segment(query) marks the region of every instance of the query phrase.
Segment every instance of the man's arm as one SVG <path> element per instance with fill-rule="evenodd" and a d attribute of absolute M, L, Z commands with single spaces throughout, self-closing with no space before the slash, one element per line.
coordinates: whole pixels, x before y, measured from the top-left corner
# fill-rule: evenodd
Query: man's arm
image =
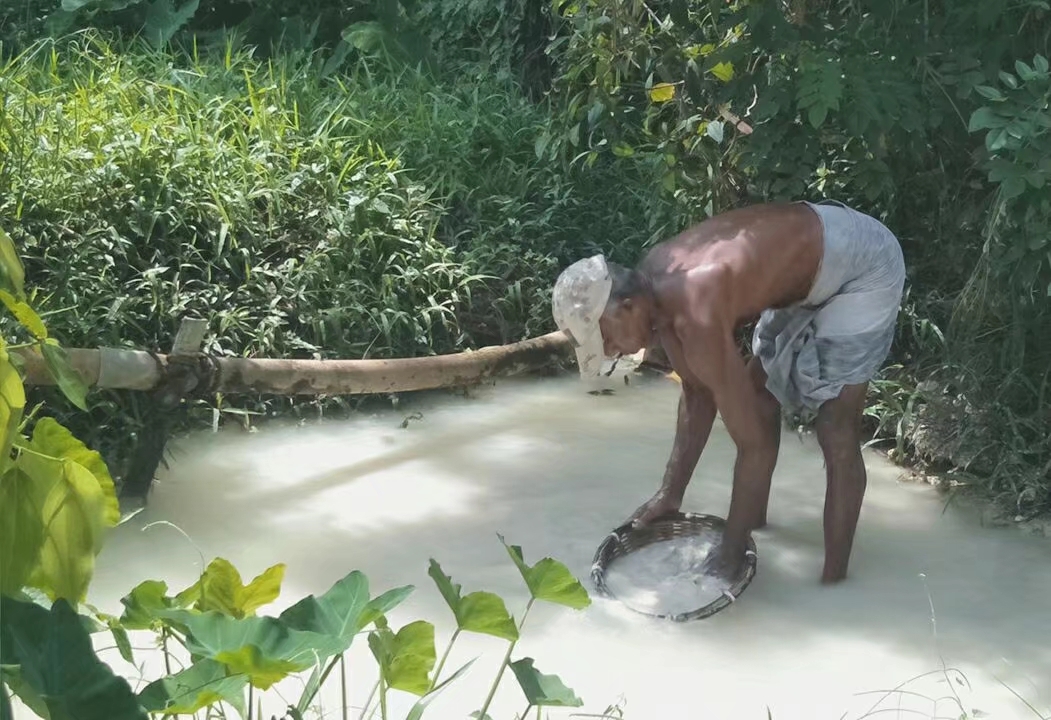
<path fill-rule="evenodd" d="M 678 410 L 678 417 L 673 445 L 660 490 L 681 503 L 690 480 L 709 437 L 717 411 L 716 402 L 711 392 L 707 388 L 683 381 Z"/>
<path fill-rule="evenodd" d="M 736 556 L 743 552 L 747 536 L 757 522 L 758 502 L 773 470 L 767 457 L 763 452 L 764 428 L 758 408 L 758 401 L 745 364 L 736 347 L 731 328 L 716 318 L 703 318 L 701 322 L 692 323 L 681 331 L 684 356 L 692 373 L 710 388 L 720 415 L 737 448 L 732 494 L 725 535 L 725 551 Z"/>

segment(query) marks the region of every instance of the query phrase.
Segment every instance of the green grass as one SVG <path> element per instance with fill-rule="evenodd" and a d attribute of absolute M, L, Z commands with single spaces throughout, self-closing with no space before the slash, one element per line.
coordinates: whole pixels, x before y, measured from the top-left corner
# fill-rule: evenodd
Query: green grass
<path fill-rule="evenodd" d="M 440 353 L 547 332 L 551 327 L 547 290 L 561 266 L 585 252 L 605 251 L 629 261 L 655 233 L 654 217 L 673 224 L 674 213 L 655 208 L 646 188 L 645 165 L 600 163 L 583 177 L 537 157 L 534 144 L 549 122 L 545 107 L 528 104 L 508 80 L 458 73 L 455 82 L 358 66 L 352 75 L 322 75 L 323 58 L 304 54 L 260 60 L 231 42 L 222 54 L 165 54 L 140 45 L 118 49 L 90 31 L 63 40 L 40 42 L 0 67 L 0 224 L 12 234 L 25 256 L 28 280 L 43 291 L 37 301 L 59 339 L 73 347 L 124 346 L 166 351 L 182 316 L 193 314 L 212 320 L 207 351 L 267 357 L 388 357 Z M 104 451 L 119 477 L 134 434 L 151 422 L 149 403 L 130 394 L 99 392 L 89 420 L 64 417 L 81 436 Z M 224 398 L 224 404 L 262 410 L 287 407 L 287 401 Z M 66 405 L 44 392 L 62 416 Z"/>

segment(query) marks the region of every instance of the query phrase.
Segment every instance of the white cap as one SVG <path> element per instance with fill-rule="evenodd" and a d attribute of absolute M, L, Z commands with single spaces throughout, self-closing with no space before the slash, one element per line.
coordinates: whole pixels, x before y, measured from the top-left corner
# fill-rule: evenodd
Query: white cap
<path fill-rule="evenodd" d="M 552 314 L 558 327 L 569 335 L 574 345 L 579 370 L 582 378 L 599 378 L 605 357 L 603 341 L 598 321 L 606 307 L 612 288 L 612 281 L 604 256 L 600 254 L 575 262 L 563 271 L 554 285 L 552 297 Z"/>

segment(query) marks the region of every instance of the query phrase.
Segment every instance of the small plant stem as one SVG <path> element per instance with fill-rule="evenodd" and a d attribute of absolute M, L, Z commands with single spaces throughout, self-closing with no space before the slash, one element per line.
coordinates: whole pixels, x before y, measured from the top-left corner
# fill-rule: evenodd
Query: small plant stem
<path fill-rule="evenodd" d="M 447 647 L 444 652 L 440 660 L 428 689 L 429 692 L 434 689 L 438 682 L 441 674 L 448 658 L 452 648 L 458 638 L 461 631 L 458 627 L 454 632 Z"/>
<path fill-rule="evenodd" d="M 488 709 L 492 702 L 505 670 L 508 667 L 512 653 L 517 644 L 517 639 L 510 643 L 488 695 L 482 708 L 479 713 L 479 720 L 485 720 L 485 716 Z M 536 598 L 531 597 L 526 607 L 519 625 L 519 631 L 523 625 Z"/>
<path fill-rule="evenodd" d="M 386 684 L 383 679 L 381 674 L 379 685 L 379 699 L 381 720 L 387 720 L 388 716 L 386 692 L 387 692 Z"/>
<path fill-rule="evenodd" d="M 310 703 L 315 698 L 331 672 L 335 666 L 337 662 L 342 661 L 343 655 L 341 654 L 332 658 L 320 676 L 318 684 L 316 688 L 309 698 L 303 704 L 304 707 Z"/>
<path fill-rule="evenodd" d="M 366 714 L 371 706 L 377 692 L 379 685 L 379 680 L 373 686 L 362 710 L 359 720 L 363 720 L 366 718 Z"/>
<path fill-rule="evenodd" d="M 172 674 L 170 658 L 170 653 L 168 647 L 168 640 L 169 632 L 167 628 L 163 628 L 161 632 L 162 647 L 163 651 L 166 675 L 171 676 Z"/>
<path fill-rule="evenodd" d="M 252 720 L 253 716 L 253 687 L 251 683 L 249 683 L 248 692 L 248 697 L 247 720 Z"/>
<path fill-rule="evenodd" d="M 542 716 L 541 714 L 542 710 L 542 706 L 537 705 L 536 710 L 536 714 L 537 720 L 542 720 Z"/>
<path fill-rule="evenodd" d="M 347 691 L 347 680 L 345 662 L 345 655 L 341 653 L 339 656 L 341 689 L 342 715 L 342 720 L 348 720 L 349 714 Z"/>

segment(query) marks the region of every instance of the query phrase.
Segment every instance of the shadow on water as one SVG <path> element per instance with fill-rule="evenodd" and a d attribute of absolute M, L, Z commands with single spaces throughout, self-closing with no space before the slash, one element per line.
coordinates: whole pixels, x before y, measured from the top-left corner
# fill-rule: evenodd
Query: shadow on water
<path fill-rule="evenodd" d="M 142 578 L 159 577 L 178 587 L 192 582 L 201 565 L 196 550 L 169 528 L 137 529 L 160 519 L 175 524 L 190 536 L 207 558 L 222 554 L 249 576 L 276 562 L 288 563 L 282 606 L 309 592 L 319 593 L 352 569 L 364 570 L 376 591 L 405 583 L 419 587 L 395 621 L 421 617 L 437 622 L 441 639 L 449 633 L 449 613 L 425 572 L 432 555 L 466 588 L 500 592 L 517 615 L 525 601 L 524 588 L 495 534 L 523 547 L 529 563 L 549 554 L 586 579 L 597 544 L 655 490 L 672 445 L 677 389 L 665 381 L 645 381 L 605 398 L 585 395 L 573 381 L 503 383 L 469 400 L 432 396 L 413 402 L 412 409 L 303 427 L 265 427 L 256 434 L 197 435 L 179 443 L 173 469 L 162 477 L 147 511 L 117 532 L 100 558 L 95 600 L 106 608 L 119 607 L 119 597 Z M 784 433 L 767 528 L 757 534 L 760 572 L 736 606 L 707 620 L 681 625 L 652 622 L 601 599 L 584 614 L 538 606 L 520 647 L 546 672 L 558 672 L 596 709 L 626 693 L 630 718 L 680 717 L 685 709 L 725 717 L 785 717 L 839 718 L 859 691 L 885 688 L 937 667 L 939 654 L 985 679 L 975 703 L 1001 704 L 1000 717 L 1032 717 L 991 678 L 998 673 L 1032 701 L 1046 704 L 1051 671 L 1048 542 L 1007 530 L 982 528 L 962 512 L 942 512 L 942 501 L 928 488 L 898 482 L 896 469 L 869 454 L 869 488 L 847 583 L 826 589 L 817 583 L 823 556 L 821 525 L 825 470 L 813 441 Z M 721 425 L 716 425 L 683 508 L 725 515 L 735 449 Z M 485 639 L 465 641 L 462 660 L 483 652 L 479 684 L 491 679 L 483 662 L 494 662 L 504 646 Z M 516 689 L 500 693 L 509 712 L 522 709 Z M 461 695 L 449 694 L 450 701 L 480 696 L 469 682 Z M 403 416 L 418 409 L 424 418 L 400 428 Z M 937 607 L 937 640 L 932 633 L 930 599 Z"/>

